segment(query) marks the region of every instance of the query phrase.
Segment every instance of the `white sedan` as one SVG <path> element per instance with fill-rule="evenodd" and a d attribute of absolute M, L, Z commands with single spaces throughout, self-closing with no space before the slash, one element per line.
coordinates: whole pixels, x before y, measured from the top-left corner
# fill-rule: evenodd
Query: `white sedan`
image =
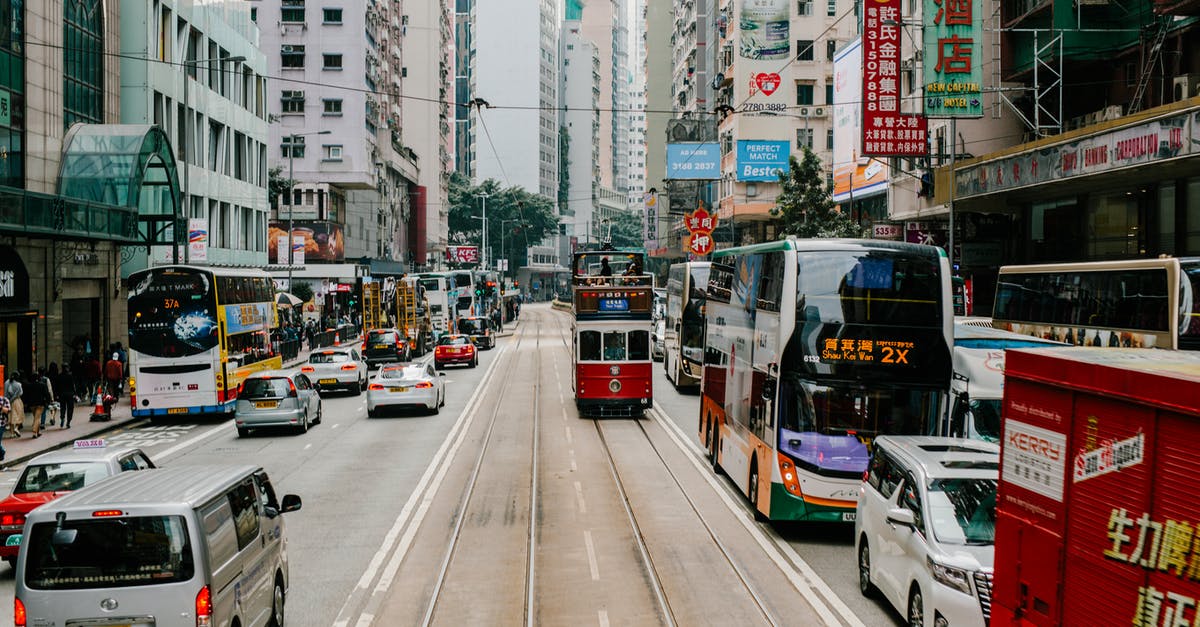
<path fill-rule="evenodd" d="M 362 358 L 357 347 L 342 347 L 319 348 L 310 354 L 308 362 L 301 367 L 301 371 L 306 374 L 320 393 L 335 389 L 342 389 L 358 395 L 367 386 L 368 378 L 367 364 Z"/>
<path fill-rule="evenodd" d="M 432 364 L 417 364 L 384 365 L 371 380 L 367 392 L 368 417 L 378 417 L 384 410 L 395 408 L 422 407 L 430 413 L 436 414 L 445 403 L 444 373 L 437 373 Z"/>

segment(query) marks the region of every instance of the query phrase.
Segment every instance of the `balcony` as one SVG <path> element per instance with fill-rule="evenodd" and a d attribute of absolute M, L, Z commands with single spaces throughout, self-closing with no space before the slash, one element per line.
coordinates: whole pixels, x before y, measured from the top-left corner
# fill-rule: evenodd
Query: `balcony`
<path fill-rule="evenodd" d="M 113 206 L 0 186 L 0 232 L 22 234 L 35 237 L 44 236 L 56 239 L 109 241 L 128 244 L 139 243 L 138 230 L 138 212 L 136 208 Z"/>

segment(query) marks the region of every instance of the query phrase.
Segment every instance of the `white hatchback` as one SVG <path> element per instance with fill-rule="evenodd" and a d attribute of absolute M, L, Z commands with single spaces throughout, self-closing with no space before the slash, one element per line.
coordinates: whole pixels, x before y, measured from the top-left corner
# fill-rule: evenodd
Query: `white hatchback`
<path fill-rule="evenodd" d="M 356 396 L 366 389 L 368 378 L 368 368 L 357 347 L 343 347 L 320 348 L 310 353 L 308 362 L 301 367 L 301 371 L 308 376 L 320 394 L 336 388 L 351 392 Z"/>
<path fill-rule="evenodd" d="M 439 413 L 439 408 L 445 404 L 445 396 L 444 373 L 437 372 L 432 364 L 427 363 L 384 365 L 372 379 L 368 387 L 367 398 L 368 417 L 378 417 L 384 410 L 391 409 L 417 407 L 424 408 L 434 414 Z"/>
<path fill-rule="evenodd" d="M 994 443 L 943 437 L 917 436 L 879 436 L 873 442 L 873 457 L 857 503 L 855 533 L 860 592 L 867 597 L 879 593 L 906 616 L 908 625 L 937 626 L 986 625 L 990 617 L 993 564 L 996 496 L 999 470 L 999 447 Z"/>

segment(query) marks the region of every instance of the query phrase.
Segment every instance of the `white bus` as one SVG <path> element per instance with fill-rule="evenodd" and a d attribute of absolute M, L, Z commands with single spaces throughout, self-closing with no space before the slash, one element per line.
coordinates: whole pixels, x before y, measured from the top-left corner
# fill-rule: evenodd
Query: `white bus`
<path fill-rule="evenodd" d="M 673 264 L 669 269 L 665 292 L 664 360 L 663 365 L 667 377 L 678 388 L 696 386 L 700 384 L 703 367 L 704 337 L 704 306 L 711 262 L 704 261 Z"/>

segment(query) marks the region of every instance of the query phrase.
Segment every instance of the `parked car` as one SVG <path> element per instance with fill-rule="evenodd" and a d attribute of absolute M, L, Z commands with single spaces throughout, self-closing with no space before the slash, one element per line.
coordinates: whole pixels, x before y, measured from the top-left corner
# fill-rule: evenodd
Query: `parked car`
<path fill-rule="evenodd" d="M 320 423 L 322 418 L 322 400 L 308 377 L 298 369 L 286 370 L 271 370 L 254 373 L 241 384 L 235 409 L 235 423 L 239 436 L 246 436 L 252 428 L 279 426 L 290 427 L 299 433 L 305 433 L 311 425 Z"/>
<path fill-rule="evenodd" d="M 358 348 L 342 346 L 319 349 L 311 353 L 307 364 L 301 366 L 301 371 L 313 381 L 318 393 L 335 389 L 346 390 L 358 395 L 366 388 L 369 376 L 367 364 L 362 358 Z"/>
<path fill-rule="evenodd" d="M 930 436 L 879 436 L 873 440 L 873 454 L 856 508 L 855 535 L 860 591 L 865 597 L 879 593 L 907 617 L 909 625 L 969 625 L 986 626 L 991 601 L 997 489 L 999 477 L 999 446 L 985 441 Z"/>
<path fill-rule="evenodd" d="M 450 364 L 466 364 L 472 368 L 478 366 L 478 352 L 476 347 L 468 336 L 459 334 L 448 334 L 440 337 L 434 352 L 434 363 L 436 368 L 440 369 Z"/>
<path fill-rule="evenodd" d="M 458 332 L 467 336 L 481 349 L 490 349 L 495 347 L 496 343 L 496 332 L 489 318 L 483 317 L 470 316 L 460 318 L 458 322 Z"/>
<path fill-rule="evenodd" d="M 444 373 L 437 373 L 432 365 L 427 364 L 390 365 L 382 367 L 372 379 L 367 392 L 367 405 L 368 417 L 377 417 L 386 409 L 421 407 L 436 415 L 445 402 Z"/>
<path fill-rule="evenodd" d="M 384 363 L 409 362 L 412 358 L 412 348 L 403 333 L 394 328 L 381 328 L 368 331 L 364 338 L 362 346 L 362 353 L 367 363 L 368 367 L 373 368 Z"/>
<path fill-rule="evenodd" d="M 665 346 L 664 342 L 665 326 L 665 319 L 659 319 L 654 325 L 651 336 L 652 344 L 652 357 L 653 361 L 662 361 L 665 357 Z"/>
<path fill-rule="evenodd" d="M 129 447 L 108 447 L 103 438 L 75 440 L 71 448 L 52 451 L 38 456 L 29 461 L 9 496 L 0 502 L 0 557 L 14 567 L 22 539 L 22 533 L 27 514 L 38 507 L 68 493 L 97 483 L 121 472 L 151 469 L 156 466 L 141 449 Z"/>

